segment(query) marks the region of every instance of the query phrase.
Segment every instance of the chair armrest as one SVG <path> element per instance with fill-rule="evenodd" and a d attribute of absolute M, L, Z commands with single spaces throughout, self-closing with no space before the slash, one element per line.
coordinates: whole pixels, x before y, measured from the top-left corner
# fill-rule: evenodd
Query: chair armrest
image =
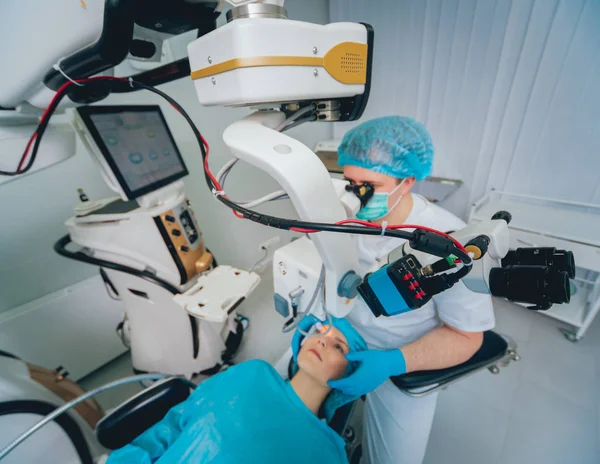
<path fill-rule="evenodd" d="M 483 335 L 483 341 L 480 348 L 468 361 L 453 367 L 437 370 L 420 371 L 391 377 L 392 382 L 400 389 L 405 390 L 426 387 L 435 384 L 442 384 L 447 383 L 459 377 L 470 373 L 500 359 L 506 355 L 508 347 L 507 341 L 500 335 L 492 331 L 486 331 Z"/>
<path fill-rule="evenodd" d="M 187 399 L 190 394 L 190 385 L 180 378 L 171 378 L 155 383 L 120 405 L 97 423 L 96 428 L 96 435 L 100 444 L 109 449 L 115 449 L 123 447 L 153 425 L 160 421 L 172 407 Z"/>

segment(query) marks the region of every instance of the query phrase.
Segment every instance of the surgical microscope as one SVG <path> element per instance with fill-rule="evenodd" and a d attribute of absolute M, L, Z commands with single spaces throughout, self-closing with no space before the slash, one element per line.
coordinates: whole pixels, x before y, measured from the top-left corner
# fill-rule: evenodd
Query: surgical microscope
<path fill-rule="evenodd" d="M 73 125 L 118 197 L 99 201 L 82 201 L 66 224 L 69 234 L 58 241 L 55 250 L 67 257 L 102 267 L 108 287 L 125 299 L 134 366 L 140 371 L 181 375 L 188 378 L 219 360 L 230 325 L 238 323 L 234 309 L 259 284 L 257 274 L 226 266 L 214 266 L 182 186 L 187 170 L 159 107 L 90 106 L 111 94 L 146 90 L 165 98 L 192 128 L 203 163 L 202 176 L 215 198 L 240 218 L 304 235 L 277 250 L 273 260 L 275 309 L 284 317 L 283 330 L 293 330 L 305 315 L 345 317 L 360 294 L 376 316 L 389 317 L 417 308 L 461 280 L 472 290 L 530 304 L 535 310 L 570 301 L 568 278 L 575 276 L 572 252 L 543 248 L 509 250 L 509 215 L 506 211 L 457 231 L 438 231 L 410 225 L 377 226 L 352 219 L 372 191 L 367 184 L 359 191 L 332 177 L 317 156 L 306 146 L 284 132 L 304 122 L 354 121 L 361 117 L 369 99 L 375 31 L 367 24 L 345 23 L 318 25 L 288 19 L 282 0 L 260 2 L 228 0 L 227 24 L 216 29 L 216 20 L 225 2 L 201 0 L 73 2 L 64 0 L 56 21 L 32 24 L 46 39 L 30 48 L 28 61 L 18 62 L 23 50 L 16 46 L 7 51 L 11 72 L 0 75 L 0 102 L 4 132 L 15 132 L 26 149 L 15 167 L 3 165 L 2 176 L 18 176 L 29 172 L 36 160 L 57 149 L 56 144 L 40 145 L 41 138 L 53 134 L 52 113 L 75 106 Z M 202 106 L 252 107 L 256 111 L 226 128 L 222 137 L 234 159 L 216 176 L 210 169 L 208 143 L 182 106 L 155 86 L 190 75 Z M 259 201 L 239 205 L 227 196 L 224 179 L 239 159 L 273 176 L 283 191 Z M 188 57 L 132 76 L 114 77 L 114 68 L 126 58 L 159 62 L 164 39 L 195 30 L 198 37 L 188 45 Z M 388 262 L 362 276 L 358 271 L 357 254 L 349 234 L 385 235 L 398 238 L 398 248 L 388 255 Z M 6 36 L 22 36 L 23 20 L 39 21 L 27 13 L 33 5 L 14 1 L 7 6 Z M 257 204 L 284 196 L 290 199 L 300 219 L 273 217 L 253 209 Z M 162 145 L 152 157 L 150 146 L 140 146 L 138 130 L 149 131 Z M 124 154 L 114 148 L 122 140 L 136 148 Z M 76 252 L 66 249 L 71 241 L 83 248 Z M 23 440 L 23 436 L 9 446 L 9 452 Z"/>

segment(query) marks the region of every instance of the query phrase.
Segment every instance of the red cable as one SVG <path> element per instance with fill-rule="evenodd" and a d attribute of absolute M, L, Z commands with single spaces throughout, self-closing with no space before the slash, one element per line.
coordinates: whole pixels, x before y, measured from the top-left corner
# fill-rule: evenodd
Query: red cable
<path fill-rule="evenodd" d="M 449 235 L 437 230 L 423 226 L 417 225 L 404 224 L 400 225 L 391 225 L 386 227 L 390 229 L 419 229 L 428 231 L 445 237 L 451 239 L 457 248 L 466 253 L 467 253 L 462 244 Z M 204 159 L 204 168 L 207 174 L 213 183 L 219 193 L 223 189 L 210 170 L 208 162 L 209 158 L 210 148 L 208 143 L 204 137 L 200 134 L 201 141 L 206 151 Z M 50 104 L 42 116 L 40 123 L 44 121 L 48 116 L 49 110 L 53 105 L 56 100 L 62 93 L 67 88 L 74 83 L 69 81 L 62 85 L 55 94 Z M 76 80 L 79 84 L 97 80 L 111 80 L 126 81 L 129 79 L 109 76 L 99 76 Z M 367 227 L 382 228 L 379 225 L 364 221 L 352 219 L 335 222 L 339 225 L 348 224 L 359 224 Z M 21 170 L 26 158 L 31 145 L 38 135 L 36 131 L 30 139 L 18 167 L 18 172 Z M 316 233 L 316 230 L 292 227 L 290 230 L 302 233 Z M 245 217 L 237 211 L 232 209 L 234 215 L 239 218 Z"/>
<path fill-rule="evenodd" d="M 419 229 L 428 231 L 450 239 L 458 249 L 466 253 L 467 253 L 462 244 L 449 235 L 437 230 L 423 226 L 407 224 L 403 224 L 401 225 L 391 225 L 386 227 L 389 229 Z M 207 174 L 218 192 L 222 192 L 222 187 L 212 173 L 209 166 L 209 145 L 205 138 L 200 133 L 200 138 L 205 148 L 206 152 L 204 159 L 204 169 Z M 349 224 L 359 224 L 367 227 L 382 228 L 382 226 L 365 221 L 354 219 L 348 219 L 334 223 L 340 225 Z M 315 230 L 295 227 L 291 227 L 289 230 L 300 233 L 315 233 L 320 231 Z M 232 209 L 233 214 L 238 218 L 242 219 L 245 216 L 234 209 Z M 223 198 L 227 198 L 225 194 Z"/>
<path fill-rule="evenodd" d="M 57 90 L 50 103 L 44 112 L 40 120 L 40 124 L 44 122 L 48 118 L 50 109 L 58 98 L 64 91 L 67 88 L 74 83 L 69 81 L 64 84 Z M 25 149 L 20 161 L 16 173 L 20 173 L 24 166 L 31 146 L 34 141 L 38 135 L 37 131 L 32 134 L 32 135 Z M 76 80 L 76 82 L 83 83 L 95 80 L 111 80 L 128 81 L 124 78 L 117 78 L 110 76 L 98 76 L 94 77 Z"/>
<path fill-rule="evenodd" d="M 431 232 L 440 235 L 449 239 L 453 242 L 456 247 L 465 253 L 468 254 L 463 245 L 450 235 L 440 231 L 425 226 L 409 224 L 404 224 L 400 225 L 388 225 L 386 228 L 394 230 L 397 229 L 419 229 Z M 382 226 L 369 222 L 356 219 L 348 219 L 334 223 L 338 225 L 351 224 L 358 224 L 367 227 L 382 229 Z M 208 144 L 205 139 L 201 136 L 202 141 L 205 146 L 207 152 L 205 157 L 204 164 L 205 169 L 210 178 L 213 182 L 218 190 L 221 191 L 221 187 L 212 174 L 208 165 Z M 294 227 L 291 227 L 289 230 L 300 233 L 317 233 L 317 230 Z M 235 210 L 232 210 L 235 216 L 239 218 L 245 217 Z"/>
<path fill-rule="evenodd" d="M 291 227 L 289 230 L 300 233 L 316 233 L 320 231 L 310 229 L 306 229 L 294 227 Z"/>
<path fill-rule="evenodd" d="M 214 176 L 211 171 L 209 167 L 208 161 L 210 149 L 209 145 L 205 138 L 200 134 L 201 141 L 204 146 L 206 153 L 204 159 L 204 167 L 205 171 L 209 177 L 213 184 L 217 192 L 222 192 L 222 188 L 220 184 Z M 244 219 L 244 215 L 234 209 L 232 209 L 233 215 L 240 219 Z M 228 196 L 223 195 L 225 199 Z"/>
<path fill-rule="evenodd" d="M 410 228 L 419 229 L 435 233 L 444 237 L 449 238 L 453 242 L 456 247 L 468 255 L 468 253 L 462 244 L 453 237 L 445 233 L 432 228 L 427 227 L 418 225 L 404 224 L 400 225 L 394 225 L 387 227 L 393 229 Z"/>
<path fill-rule="evenodd" d="M 37 137 L 38 135 L 37 131 L 32 134 L 32 135 L 27 144 L 24 152 L 19 163 L 16 173 L 20 173 L 24 165 L 27 158 L 28 153 L 32 144 Z"/>
<path fill-rule="evenodd" d="M 420 229 L 434 233 L 450 239 L 456 247 L 465 253 L 468 254 L 463 245 L 451 236 L 443 232 L 424 226 L 409 224 L 404 224 L 400 225 L 389 225 L 385 228 L 394 230 L 399 229 Z M 338 225 L 351 224 L 357 224 L 369 227 L 382 229 L 381 225 L 354 219 L 348 219 L 334 223 Z M 293 227 L 289 230 L 301 233 L 315 233 L 320 231 Z"/>
<path fill-rule="evenodd" d="M 453 237 L 443 232 L 425 226 L 410 224 L 403 224 L 399 225 L 389 225 L 385 228 L 394 230 L 399 229 L 419 229 L 431 232 L 442 236 L 451 239 L 457 248 L 466 253 L 468 253 L 460 242 L 459 242 Z M 354 219 L 349 219 L 341 221 L 335 223 L 338 224 L 358 224 L 369 227 L 382 228 L 382 226 L 368 222 Z"/>

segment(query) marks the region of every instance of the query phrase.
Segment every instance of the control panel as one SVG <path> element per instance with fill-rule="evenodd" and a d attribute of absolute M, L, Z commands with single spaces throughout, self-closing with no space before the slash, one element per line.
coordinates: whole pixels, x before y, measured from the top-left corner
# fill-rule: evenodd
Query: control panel
<path fill-rule="evenodd" d="M 189 207 L 188 202 L 184 202 L 174 208 L 163 213 L 154 219 L 176 264 L 180 272 L 181 278 L 181 285 L 187 282 L 198 274 L 209 270 L 213 260 L 212 255 L 206 250 L 200 230 L 195 219 L 193 211 Z"/>

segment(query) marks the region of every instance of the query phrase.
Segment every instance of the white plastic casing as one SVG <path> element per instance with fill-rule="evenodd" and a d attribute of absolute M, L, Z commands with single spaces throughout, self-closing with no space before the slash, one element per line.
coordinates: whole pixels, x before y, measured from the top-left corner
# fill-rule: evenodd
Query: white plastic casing
<path fill-rule="evenodd" d="M 63 57 L 70 56 L 75 52 L 97 41 L 102 33 L 105 1 L 51 0 L 4 0 L 2 4 L 2 29 L 3 45 L 0 49 L 0 60 L 3 70 L 0 74 L 0 106 L 13 107 L 25 101 L 30 101 L 34 106 L 45 107 L 54 93 L 47 89 L 43 92 L 43 80 L 46 73 Z M 42 98 L 37 97 L 41 90 L 43 94 Z"/>
<path fill-rule="evenodd" d="M 329 139 L 331 140 L 326 140 L 318 142 L 314 150 L 317 155 L 324 154 L 332 154 L 337 156 L 339 147 L 341 140 L 339 139 Z"/>
<path fill-rule="evenodd" d="M 208 273 L 198 277 L 195 284 L 184 293 L 174 296 L 174 301 L 181 306 L 191 315 L 205 321 L 221 323 L 226 322 L 234 308 L 253 291 L 261 281 L 258 274 L 231 267 L 226 265 L 220 265 Z"/>
<path fill-rule="evenodd" d="M 298 301 L 298 312 L 306 311 L 307 306 L 316 287 L 322 264 L 322 260 L 313 243 L 308 238 L 304 237 L 288 244 L 276 250 L 273 259 L 274 292 L 287 300 L 291 306 L 290 292 L 300 287 L 305 291 Z M 322 306 L 319 296 L 311 312 L 321 317 L 319 310 Z"/>
<path fill-rule="evenodd" d="M 253 165 L 264 171 L 277 181 L 289 196 L 301 220 L 322 223 L 332 223 L 347 219 L 347 212 L 341 202 L 327 169 L 311 150 L 300 142 L 283 133 L 269 128 L 281 122 L 284 115 L 277 111 L 259 111 L 230 125 L 223 134 L 223 140 L 234 156 Z M 326 269 L 325 280 L 327 310 L 337 317 L 344 317 L 352 308 L 354 300 L 349 300 L 337 294 L 338 283 L 349 270 L 358 270 L 358 259 L 355 245 L 349 235 L 336 233 L 321 233 L 312 235 L 312 241 Z"/>
<path fill-rule="evenodd" d="M 282 19 L 254 18 L 235 20 L 188 44 L 188 54 L 192 72 L 236 58 L 280 56 L 323 57 L 334 45 L 345 42 L 367 43 L 367 29 L 358 23 L 337 23 L 321 25 Z M 278 102 L 339 98 L 363 94 L 365 85 L 344 84 L 336 80 L 321 66 L 263 66 L 240 68 L 193 80 L 200 103 L 205 106 L 223 105 L 228 106 L 239 106 Z"/>
<path fill-rule="evenodd" d="M 67 124 L 56 124 L 50 123 L 45 131 L 43 141 L 39 148 L 36 160 L 28 174 L 48 167 L 72 157 L 76 153 L 75 138 L 72 128 Z M 27 124 L 20 126 L 0 126 L 0 170 L 13 171 L 17 168 L 25 148 L 32 134 L 37 128 L 37 124 Z M 6 176 L 0 175 L 0 184 L 19 178 L 21 176 Z"/>

